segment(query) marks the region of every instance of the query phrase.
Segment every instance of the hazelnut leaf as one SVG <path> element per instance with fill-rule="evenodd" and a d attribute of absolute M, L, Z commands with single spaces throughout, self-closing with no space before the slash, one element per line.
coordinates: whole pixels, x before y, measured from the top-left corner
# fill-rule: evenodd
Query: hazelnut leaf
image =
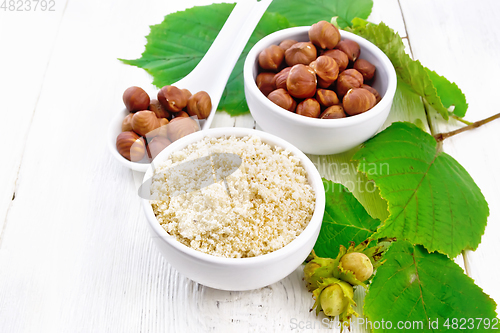
<path fill-rule="evenodd" d="M 359 161 L 358 170 L 366 174 L 368 178 L 374 181 L 382 197 L 388 202 L 389 217 L 379 228 L 373 238 L 395 237 L 399 240 L 407 240 L 414 244 L 420 244 L 430 251 L 437 251 L 454 257 L 467 248 L 475 249 L 479 244 L 485 229 L 489 212 L 488 205 L 480 189 L 464 168 L 448 154 L 438 151 L 436 139 L 413 124 L 406 122 L 397 122 L 363 144 L 365 145 L 352 158 Z"/>
<path fill-rule="evenodd" d="M 388 332 L 399 331 L 396 326 L 399 322 L 420 325 L 412 327 L 409 331 L 416 332 L 445 332 L 457 330 L 461 332 L 489 332 L 495 322 L 496 315 L 495 310 L 496 304 L 489 296 L 468 277 L 456 263 L 444 255 L 436 253 L 430 253 L 421 246 L 415 246 L 406 241 L 398 241 L 393 243 L 383 257 L 384 264 L 378 268 L 364 300 L 364 313 L 372 324 L 385 322 L 385 326 L 378 325 L 374 332 Z M 452 318 L 458 319 L 458 325 L 452 326 Z M 466 324 L 462 325 L 461 319 L 465 318 Z M 488 326 L 487 328 L 485 318 L 488 318 Z M 447 319 L 450 326 L 446 326 Z M 391 324 L 393 329 L 388 329 Z"/>
<path fill-rule="evenodd" d="M 349 246 L 351 242 L 360 243 L 369 238 L 376 230 L 380 224 L 380 220 L 372 218 L 361 204 L 347 188 L 341 184 L 333 182 L 323 179 L 326 197 L 325 212 L 319 236 L 314 248 L 314 250 L 318 256 L 323 257 L 336 258 L 339 252 L 339 245 Z"/>
<path fill-rule="evenodd" d="M 465 96 L 456 84 L 449 81 L 443 77 L 425 67 L 417 60 L 412 60 L 410 56 L 405 53 L 405 47 L 398 33 L 393 30 L 383 23 L 377 24 L 371 23 L 356 17 L 353 21 L 353 27 L 345 29 L 367 39 L 376 45 L 388 56 L 395 68 L 399 80 L 403 83 L 411 90 L 426 100 L 436 111 L 440 113 L 445 120 L 449 120 L 450 111 L 448 110 L 453 104 L 454 108 L 451 113 L 459 117 L 464 117 L 468 107 Z"/>

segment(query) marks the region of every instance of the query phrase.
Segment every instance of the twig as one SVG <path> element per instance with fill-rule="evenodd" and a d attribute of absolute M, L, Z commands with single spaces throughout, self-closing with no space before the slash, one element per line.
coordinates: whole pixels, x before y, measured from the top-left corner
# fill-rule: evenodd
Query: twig
<path fill-rule="evenodd" d="M 440 142 L 446 139 L 462 132 L 466 131 L 479 127 L 492 121 L 498 118 L 500 118 L 500 113 L 498 113 L 488 118 L 472 123 L 469 124 L 469 125 L 456 130 L 444 133 L 439 133 L 433 136 L 436 140 L 436 141 Z"/>
<path fill-rule="evenodd" d="M 451 115 L 451 117 L 458 121 L 459 121 L 467 125 L 472 125 L 473 123 L 466 120 L 455 115 Z"/>

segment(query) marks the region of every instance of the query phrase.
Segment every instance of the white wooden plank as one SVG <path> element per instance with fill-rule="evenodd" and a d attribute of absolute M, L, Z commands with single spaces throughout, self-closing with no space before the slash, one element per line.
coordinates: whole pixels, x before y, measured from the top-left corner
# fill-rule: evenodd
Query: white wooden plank
<path fill-rule="evenodd" d="M 402 37 L 407 37 L 404 21 L 402 16 L 398 0 L 381 0 L 373 2 L 372 12 L 368 18 L 368 21 L 375 23 L 383 22 L 396 32 Z"/>
<path fill-rule="evenodd" d="M 497 60 L 497 55 L 500 51 L 500 24 L 495 16 L 500 10 L 500 2 L 492 0 L 481 1 L 480 5 L 471 7 L 469 2 L 461 0 L 417 1 L 402 0 L 401 2 L 409 36 L 415 57 L 424 64 L 458 85 L 466 95 L 469 105 L 469 109 L 465 118 L 471 121 L 483 119 L 498 112 L 496 106 L 496 82 L 500 72 L 500 65 Z M 483 127 L 446 140 L 442 149 L 460 162 L 470 174 L 481 189 L 489 204 L 490 214 L 487 227 L 479 248 L 475 251 L 466 251 L 465 256 L 467 272 L 498 304 L 500 300 L 500 290 L 497 279 L 500 274 L 500 266 L 491 263 L 498 261 L 497 256 L 500 251 L 500 244 L 497 239 L 500 234 L 500 180 L 496 167 L 500 162 L 500 149 L 497 144 L 500 140 L 500 122 L 497 121 Z M 432 128 L 434 132 L 446 132 L 464 126 L 453 120 L 447 123 L 431 109 Z"/>
<path fill-rule="evenodd" d="M 242 115 L 235 117 L 235 127 L 251 128 L 255 129 L 255 122 L 251 114 L 244 114 L 246 115 Z"/>
<path fill-rule="evenodd" d="M 2 105 L 0 112 L 2 119 L 2 133 L 4 137 L 9 139 L 2 149 L 2 162 L 0 166 L 0 239 L 1 241 L 5 218 L 13 197 L 18 172 L 26 141 L 26 136 L 31 124 L 31 120 L 37 103 L 43 81 L 65 6 L 67 0 L 57 1 L 54 12 L 30 11 L 19 12 L 9 10 L 10 4 L 7 4 L 7 10 L 0 10 L 0 44 L 2 48 L 0 55 L 0 98 Z M 15 9 L 19 8 L 19 3 L 15 3 Z M 27 10 L 27 6 L 21 6 Z"/>

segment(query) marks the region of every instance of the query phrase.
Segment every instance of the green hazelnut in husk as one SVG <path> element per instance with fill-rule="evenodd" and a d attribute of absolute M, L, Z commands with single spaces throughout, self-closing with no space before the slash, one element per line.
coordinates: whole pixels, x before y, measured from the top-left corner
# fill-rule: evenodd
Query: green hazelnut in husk
<path fill-rule="evenodd" d="M 343 270 L 351 271 L 355 275 L 356 279 L 362 282 L 366 281 L 372 276 L 373 272 L 373 266 L 369 258 L 365 254 L 358 252 L 352 252 L 346 254 L 341 258 L 340 263 Z"/>

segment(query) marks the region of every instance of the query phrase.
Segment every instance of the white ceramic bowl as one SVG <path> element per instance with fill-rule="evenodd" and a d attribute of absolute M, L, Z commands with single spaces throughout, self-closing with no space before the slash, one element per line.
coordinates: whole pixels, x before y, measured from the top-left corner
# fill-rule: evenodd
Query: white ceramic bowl
<path fill-rule="evenodd" d="M 168 234 L 160 225 L 155 216 L 150 203 L 148 199 L 142 199 L 143 207 L 151 234 L 154 242 L 167 261 L 183 275 L 199 283 L 217 289 L 239 291 L 260 288 L 276 282 L 287 276 L 301 264 L 309 254 L 317 239 L 323 218 L 325 203 L 325 196 L 321 177 L 313 164 L 306 155 L 289 143 L 271 134 L 251 129 L 241 128 L 216 128 L 193 133 L 173 143 L 160 153 L 153 162 L 155 166 L 167 159 L 172 153 L 206 137 L 220 137 L 226 135 L 240 137 L 251 135 L 259 136 L 262 141 L 274 146 L 279 146 L 289 150 L 300 159 L 307 173 L 309 181 L 315 192 L 315 210 L 309 223 L 302 233 L 294 240 L 279 250 L 260 256 L 248 258 L 224 258 L 210 255 L 193 249 L 184 245 Z M 144 182 L 152 177 L 154 168 L 150 166 L 145 175 Z"/>
<path fill-rule="evenodd" d="M 264 49 L 273 44 L 277 45 L 285 39 L 293 39 L 299 41 L 309 41 L 308 34 L 309 26 L 280 30 L 261 39 L 248 53 L 244 66 L 244 83 L 246 99 L 251 113 L 259 126 L 265 131 L 276 135 L 288 141 L 306 153 L 322 155 L 340 153 L 348 150 L 362 143 L 372 137 L 381 127 L 389 114 L 396 89 L 397 83 L 396 72 L 391 62 L 381 50 L 369 41 L 354 34 L 340 30 L 341 38 L 356 41 L 360 46 L 361 51 L 360 58 L 366 59 L 376 66 L 376 72 L 373 86 L 383 98 L 376 106 L 364 113 L 350 117 L 338 119 L 319 119 L 302 116 L 288 111 L 276 105 L 263 95 L 254 81 L 258 73 L 258 55 Z"/>

